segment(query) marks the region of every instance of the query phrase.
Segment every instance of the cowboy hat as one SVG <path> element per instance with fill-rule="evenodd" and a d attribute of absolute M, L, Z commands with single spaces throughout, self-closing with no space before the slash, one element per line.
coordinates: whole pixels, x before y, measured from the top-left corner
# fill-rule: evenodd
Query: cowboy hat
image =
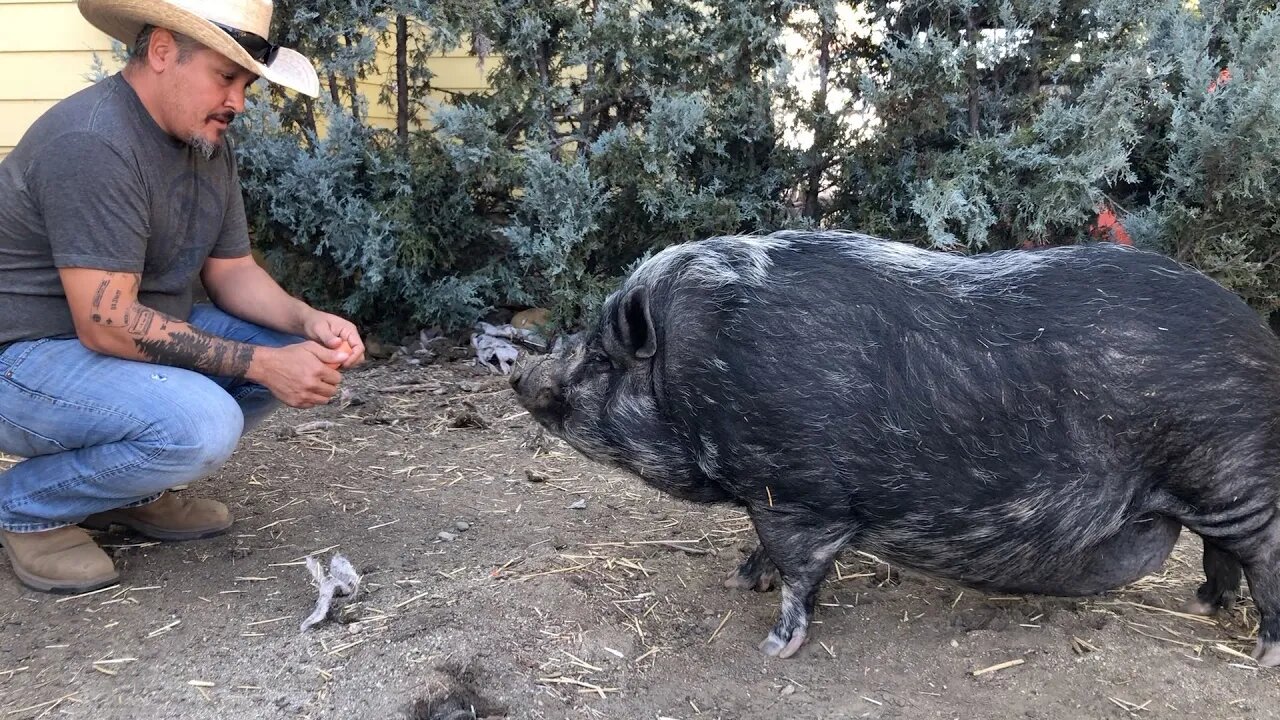
<path fill-rule="evenodd" d="M 310 61 L 298 52 L 268 42 L 273 4 L 268 0 L 76 0 L 80 12 L 95 27 L 131 47 L 145 25 L 151 25 L 182 34 L 217 52 L 246 69 L 272 82 L 312 97 L 319 96 L 319 79 Z"/>

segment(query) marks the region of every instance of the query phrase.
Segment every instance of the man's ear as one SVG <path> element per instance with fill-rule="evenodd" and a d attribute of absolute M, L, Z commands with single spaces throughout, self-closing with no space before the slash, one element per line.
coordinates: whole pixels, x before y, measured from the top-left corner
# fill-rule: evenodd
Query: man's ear
<path fill-rule="evenodd" d="M 177 41 L 172 32 L 164 28 L 157 27 L 152 30 L 148 45 L 146 62 L 154 72 L 161 72 L 169 65 L 176 63 L 179 55 L 179 49 Z"/>
<path fill-rule="evenodd" d="M 618 338 L 625 349 L 637 358 L 651 358 L 656 352 L 656 335 L 649 303 L 647 289 L 643 286 L 638 286 L 627 292 L 618 306 L 615 318 Z"/>

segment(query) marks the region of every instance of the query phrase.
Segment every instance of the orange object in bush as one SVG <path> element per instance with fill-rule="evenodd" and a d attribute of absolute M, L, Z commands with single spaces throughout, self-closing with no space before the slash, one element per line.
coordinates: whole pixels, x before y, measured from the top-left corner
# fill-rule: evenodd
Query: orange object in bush
<path fill-rule="evenodd" d="M 1125 245 L 1133 245 L 1132 240 L 1113 210 L 1109 205 L 1103 207 L 1097 216 L 1095 224 L 1090 227 L 1090 233 L 1097 239 Z M 1230 81 L 1232 76 L 1229 68 L 1223 68 L 1207 87 L 1207 91 L 1212 93 Z"/>
<path fill-rule="evenodd" d="M 1108 204 L 1098 214 L 1096 222 L 1090 229 L 1091 235 L 1100 240 L 1113 242 L 1124 245 L 1133 245 L 1132 240 L 1115 213 Z"/>

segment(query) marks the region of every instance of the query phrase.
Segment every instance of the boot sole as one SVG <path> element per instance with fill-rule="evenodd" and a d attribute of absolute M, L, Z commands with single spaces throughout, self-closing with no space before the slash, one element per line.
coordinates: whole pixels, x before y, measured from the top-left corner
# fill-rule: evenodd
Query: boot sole
<path fill-rule="evenodd" d="M 72 595 L 98 590 L 116 583 L 119 578 L 118 572 L 113 572 L 111 576 L 73 584 L 69 584 L 30 573 L 20 566 L 6 545 L 5 553 L 15 574 L 22 583 L 29 588 L 41 592 Z"/>
<path fill-rule="evenodd" d="M 173 542 L 177 542 L 204 539 L 223 535 L 228 531 L 233 523 L 229 523 L 224 527 L 202 529 L 198 530 L 176 531 L 158 527 L 130 519 L 109 515 L 98 519 L 80 522 L 80 526 L 93 530 L 106 531 L 113 525 L 125 527 L 151 539 Z"/>

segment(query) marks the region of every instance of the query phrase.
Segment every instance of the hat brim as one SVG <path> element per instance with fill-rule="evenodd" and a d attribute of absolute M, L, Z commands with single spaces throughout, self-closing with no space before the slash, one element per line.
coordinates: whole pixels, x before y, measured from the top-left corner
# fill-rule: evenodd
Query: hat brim
<path fill-rule="evenodd" d="M 280 48 L 270 65 L 260 63 L 228 35 L 211 22 L 182 8 L 154 0 L 76 0 L 80 13 L 95 27 L 129 47 L 135 42 L 139 33 L 146 24 L 160 27 L 185 35 L 272 83 L 285 87 L 314 98 L 319 96 L 319 78 L 310 61 L 304 56 L 290 48 Z"/>

